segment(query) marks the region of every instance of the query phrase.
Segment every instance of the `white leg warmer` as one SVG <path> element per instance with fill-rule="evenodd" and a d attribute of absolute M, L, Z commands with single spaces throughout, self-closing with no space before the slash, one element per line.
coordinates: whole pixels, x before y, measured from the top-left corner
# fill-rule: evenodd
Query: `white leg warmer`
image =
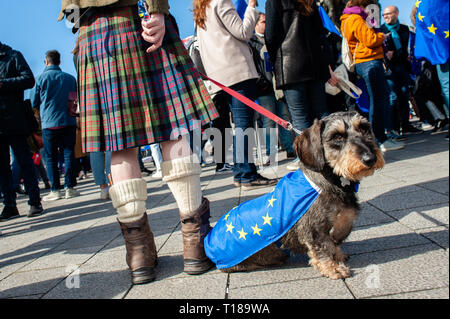
<path fill-rule="evenodd" d="M 113 185 L 110 187 L 109 192 L 112 203 L 118 214 L 118 220 L 123 223 L 128 223 L 137 221 L 143 216 L 146 211 L 147 185 L 145 179 L 132 179 L 123 181 Z"/>
<path fill-rule="evenodd" d="M 162 168 L 163 180 L 167 183 L 169 188 L 174 196 L 180 211 L 180 215 L 186 214 L 194 211 L 198 209 L 202 203 L 202 194 L 200 182 L 201 167 L 199 163 L 193 161 L 193 156 L 187 156 L 189 157 L 184 157 L 162 162 Z"/>

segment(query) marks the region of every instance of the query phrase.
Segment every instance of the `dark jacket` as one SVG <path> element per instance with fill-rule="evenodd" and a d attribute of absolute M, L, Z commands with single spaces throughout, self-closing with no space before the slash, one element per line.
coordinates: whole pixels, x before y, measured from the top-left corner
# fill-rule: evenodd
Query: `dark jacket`
<path fill-rule="evenodd" d="M 24 99 L 24 91 L 33 87 L 35 82 L 31 69 L 20 52 L 13 50 L 9 47 L 0 43 L 0 135 L 23 134 L 29 134 L 26 119 L 24 115 L 25 110 Z"/>
<path fill-rule="evenodd" d="M 330 47 L 326 39 L 326 31 L 323 26 L 317 6 L 314 6 L 314 12 L 309 16 L 305 16 L 301 15 L 298 9 L 298 2 L 295 0 L 266 0 L 266 19 L 265 40 L 274 70 L 277 88 L 280 89 L 289 84 L 314 80 L 319 80 L 326 82 L 330 77 L 328 65 L 332 63 L 332 57 Z"/>
<path fill-rule="evenodd" d="M 257 97 L 267 95 L 274 94 L 273 87 L 272 79 L 273 75 L 272 72 L 267 72 L 266 64 L 265 60 L 261 57 L 263 48 L 264 48 L 265 42 L 264 38 L 261 37 L 256 34 L 254 34 L 249 42 L 250 47 L 252 51 L 253 58 L 259 78 L 256 81 L 257 93 Z"/>
<path fill-rule="evenodd" d="M 387 66 L 390 68 L 392 66 L 397 66 L 401 65 L 403 68 L 409 72 L 411 70 L 411 66 L 408 57 L 408 53 L 410 34 L 409 27 L 403 24 L 400 24 L 398 32 L 402 46 L 400 50 L 396 50 L 395 47 L 394 42 L 390 36 L 387 40 L 387 49 L 395 52 L 391 60 L 386 59 Z M 390 32 L 384 23 L 380 28 L 381 32 L 386 34 Z"/>

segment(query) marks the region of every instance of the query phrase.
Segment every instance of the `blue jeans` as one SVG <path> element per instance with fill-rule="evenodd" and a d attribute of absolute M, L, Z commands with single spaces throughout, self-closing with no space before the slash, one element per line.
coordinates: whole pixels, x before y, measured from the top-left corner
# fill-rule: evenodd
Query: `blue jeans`
<path fill-rule="evenodd" d="M 233 158 L 234 166 L 233 170 L 234 176 L 234 181 L 244 183 L 249 183 L 257 178 L 257 169 L 254 163 L 249 163 L 248 152 L 249 147 L 248 140 L 248 136 L 242 134 L 249 128 L 254 128 L 254 111 L 252 109 L 233 97 L 231 100 L 231 109 L 236 130 L 236 134 L 233 139 Z M 256 100 L 256 89 L 255 80 L 247 80 L 231 86 L 232 89 L 252 100 Z"/>
<path fill-rule="evenodd" d="M 258 99 L 259 104 L 271 112 L 285 120 L 289 120 L 290 117 L 289 112 L 287 105 L 283 101 L 277 100 L 274 94 L 270 94 L 272 95 L 259 96 Z M 274 128 L 277 126 L 275 122 L 265 116 L 262 116 L 262 127 L 266 129 L 265 135 L 266 141 L 266 155 L 273 154 L 277 152 L 276 148 L 276 144 L 270 144 L 270 128 Z M 279 125 L 278 126 L 278 130 L 280 138 L 282 145 L 288 153 L 294 152 L 292 134 L 288 131 Z"/>
<path fill-rule="evenodd" d="M 326 101 L 325 88 L 325 84 L 321 81 L 314 80 L 314 81 L 301 82 L 285 86 L 284 93 L 292 119 L 292 123 L 295 128 L 302 131 L 310 127 L 313 123 L 314 119 L 320 119 L 327 115 L 328 115 L 328 109 Z"/>
<path fill-rule="evenodd" d="M 47 171 L 51 186 L 51 190 L 56 192 L 60 187 L 60 174 L 58 168 L 58 150 L 62 150 L 63 154 L 65 169 L 65 175 L 64 188 L 73 188 L 76 184 L 75 168 L 74 161 L 75 163 L 74 151 L 76 136 L 76 126 L 71 126 L 58 129 L 43 129 L 42 134 L 44 145 L 44 150 L 46 154 L 47 164 Z"/>
<path fill-rule="evenodd" d="M 390 90 L 385 78 L 383 64 L 381 60 L 371 60 L 373 61 L 364 62 L 356 64 L 356 71 L 363 79 L 366 85 L 370 103 L 369 118 L 375 136 L 378 142 L 381 143 L 385 142 L 387 138 L 385 134 L 385 126 L 384 121 L 385 111 L 389 106 L 389 94 Z"/>
<path fill-rule="evenodd" d="M 445 62 L 447 63 L 441 65 L 437 65 L 437 70 L 438 76 L 441 86 L 442 94 L 444 101 L 445 106 L 444 107 L 446 114 L 447 117 L 449 117 L 449 61 Z"/>
<path fill-rule="evenodd" d="M 401 127 L 406 128 L 409 124 L 409 84 L 410 80 L 408 71 L 401 65 L 392 65 L 390 72 L 386 73 L 385 76 L 387 83 L 390 89 L 389 98 L 389 104 L 385 111 L 385 119 L 384 121 L 386 130 L 390 131 L 394 129 L 397 130 Z"/>
<path fill-rule="evenodd" d="M 23 174 L 25 188 L 28 193 L 29 198 L 28 205 L 40 205 L 40 193 L 38 183 L 37 171 L 34 163 L 32 159 L 32 154 L 27 143 L 26 136 L 22 135 L 12 135 L 4 136 L 0 135 L 0 190 L 3 194 L 3 202 L 5 206 L 16 207 L 16 195 L 12 185 L 13 184 L 10 163 L 10 146 L 19 165 Z"/>
<path fill-rule="evenodd" d="M 108 152 L 93 152 L 89 154 L 91 167 L 94 177 L 94 181 L 96 185 L 101 185 L 108 184 L 108 174 L 110 173 L 111 159 L 111 152 L 107 151 Z"/>

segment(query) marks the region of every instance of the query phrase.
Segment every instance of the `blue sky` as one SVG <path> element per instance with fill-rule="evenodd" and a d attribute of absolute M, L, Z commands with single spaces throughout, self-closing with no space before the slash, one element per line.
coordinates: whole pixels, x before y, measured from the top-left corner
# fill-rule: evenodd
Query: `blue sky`
<path fill-rule="evenodd" d="M 0 0 L 0 41 L 22 52 L 30 66 L 35 76 L 41 74 L 44 68 L 44 56 L 46 51 L 52 49 L 58 50 L 62 55 L 62 61 L 61 66 L 64 71 L 75 75 L 75 69 L 73 63 L 71 54 L 75 41 L 75 37 L 64 21 L 58 23 L 57 18 L 61 3 L 61 0 Z M 193 34 L 192 9 L 192 0 L 169 0 L 171 8 L 171 12 L 175 17 L 179 25 L 180 31 L 182 38 Z M 397 5 L 400 9 L 400 18 L 403 23 L 410 24 L 409 13 L 416 0 L 381 0 L 383 6 L 391 4 Z M 259 7 L 263 12 L 265 0 L 259 0 Z"/>

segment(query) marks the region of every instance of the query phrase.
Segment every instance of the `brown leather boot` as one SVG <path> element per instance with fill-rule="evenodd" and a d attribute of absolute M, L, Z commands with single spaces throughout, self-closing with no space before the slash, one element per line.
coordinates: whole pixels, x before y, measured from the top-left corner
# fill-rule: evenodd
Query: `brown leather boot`
<path fill-rule="evenodd" d="M 155 268 L 157 261 L 157 253 L 153 234 L 150 229 L 146 212 L 138 221 L 129 223 L 121 223 L 119 220 L 120 227 L 125 240 L 127 254 L 126 255 L 126 261 L 131 271 L 131 275 L 133 284 L 143 284 L 153 281 L 156 277 L 154 268 Z"/>
<path fill-rule="evenodd" d="M 203 198 L 201 206 L 196 211 L 186 214 L 180 215 L 184 247 L 184 271 L 188 274 L 195 275 L 204 273 L 213 267 L 214 265 L 205 254 L 203 241 L 205 237 L 209 232 L 211 228 L 209 222 L 210 215 L 209 202 L 207 198 Z"/>

